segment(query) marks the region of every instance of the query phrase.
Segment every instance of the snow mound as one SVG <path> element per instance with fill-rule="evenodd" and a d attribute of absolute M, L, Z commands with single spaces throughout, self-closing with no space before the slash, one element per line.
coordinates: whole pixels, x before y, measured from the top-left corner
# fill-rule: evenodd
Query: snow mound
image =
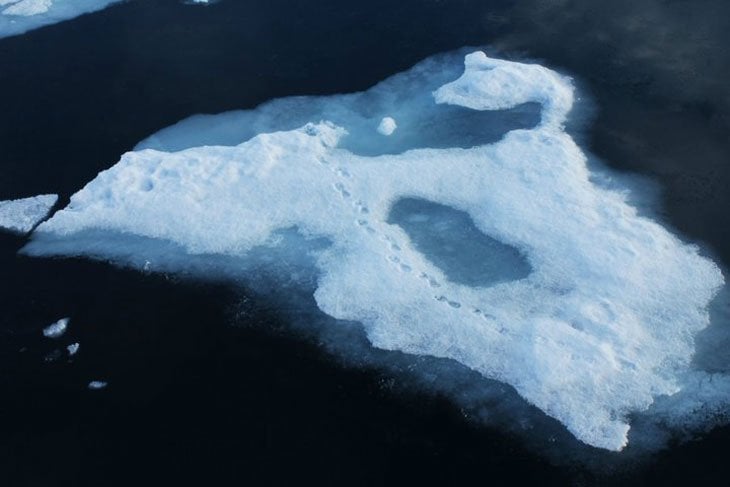
<path fill-rule="evenodd" d="M 381 121 L 377 129 L 377 130 L 381 135 L 389 136 L 393 134 L 397 127 L 396 121 L 390 117 L 384 117 Z"/>

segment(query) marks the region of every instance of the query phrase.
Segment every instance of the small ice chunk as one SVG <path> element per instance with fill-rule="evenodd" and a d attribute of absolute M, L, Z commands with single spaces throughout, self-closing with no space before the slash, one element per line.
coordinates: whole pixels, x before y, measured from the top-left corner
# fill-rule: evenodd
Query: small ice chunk
<path fill-rule="evenodd" d="M 70 356 L 71 356 L 75 355 L 78 351 L 80 346 L 79 343 L 75 343 L 68 345 L 66 348 L 69 355 Z"/>
<path fill-rule="evenodd" d="M 0 201 L 0 228 L 6 229 L 18 233 L 28 233 L 41 221 L 46 218 L 50 210 L 56 203 L 58 196 L 54 194 L 46 194 L 22 199 L 12 200 Z"/>
<path fill-rule="evenodd" d="M 377 129 L 380 134 L 387 136 L 393 134 L 397 127 L 396 121 L 390 117 L 383 117 Z"/>
<path fill-rule="evenodd" d="M 43 336 L 50 338 L 58 338 L 62 336 L 66 332 L 68 325 L 70 321 L 70 318 L 63 318 L 43 329 Z"/>
<path fill-rule="evenodd" d="M 94 390 L 98 390 L 106 388 L 108 384 L 106 381 L 98 381 L 97 380 L 89 382 L 88 387 L 89 389 Z"/>

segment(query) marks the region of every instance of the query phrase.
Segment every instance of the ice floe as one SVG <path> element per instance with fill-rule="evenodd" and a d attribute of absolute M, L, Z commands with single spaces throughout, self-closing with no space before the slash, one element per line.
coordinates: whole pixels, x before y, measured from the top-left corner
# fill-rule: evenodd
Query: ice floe
<path fill-rule="evenodd" d="M 245 273 L 254 259 L 275 268 L 276 260 L 261 260 L 267 248 L 289 247 L 311 255 L 318 271 L 316 305 L 332 318 L 361 322 L 373 347 L 453 360 L 487 377 L 509 384 L 526 400 L 559 421 L 579 440 L 595 447 L 620 451 L 627 443 L 632 416 L 654 408 L 658 414 L 673 414 L 661 404 L 693 395 L 702 372 L 693 369 L 694 337 L 710 323 L 708 306 L 725 281 L 719 268 L 708 258 L 631 205 L 628 191 L 589 170 L 585 154 L 563 127 L 574 101 L 574 88 L 568 78 L 541 65 L 500 60 L 475 51 L 462 64 L 448 56 L 432 59 L 361 94 L 279 100 L 253 111 L 195 117 L 152 136 L 73 196 L 70 205 L 39 226 L 25 252 L 32 255 L 87 255 L 144 268 L 153 259 L 156 269 L 218 273 Z M 442 244 L 424 224 L 454 239 L 472 238 L 479 231 L 486 239 L 476 247 Z M 387 116 L 399 121 L 398 131 L 385 138 L 372 129 Z M 728 404 L 722 388 L 704 394 L 718 408 Z M 694 408 L 687 406 L 671 418 L 678 423 L 692 422 Z M 314 249 L 300 243 L 322 236 L 330 245 Z M 487 280 L 468 273 L 488 259 Z M 541 107 L 539 120 L 530 116 L 535 106 Z"/>

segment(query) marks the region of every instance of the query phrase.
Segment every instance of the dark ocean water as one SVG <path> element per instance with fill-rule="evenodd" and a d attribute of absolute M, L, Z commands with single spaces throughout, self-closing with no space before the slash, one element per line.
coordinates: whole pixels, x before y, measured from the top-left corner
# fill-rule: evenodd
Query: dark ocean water
<path fill-rule="evenodd" d="M 244 289 L 162 275 L 150 275 L 79 259 L 49 260 L 16 255 L 25 238 L 1 234 L 0 245 L 0 481 L 3 486 L 108 485 L 280 485 L 489 484 L 590 485 L 721 484 L 730 472 L 726 459 L 730 429 L 719 428 L 699 440 L 673 446 L 636 466 L 599 474 L 576 466 L 557 466 L 509 435 L 467 422 L 451 400 L 418 389 L 385 387 L 389 373 L 365 366 L 346 366 L 289 326 L 279 309 Z M 730 19 L 730 8 L 721 2 L 615 2 L 610 9 L 599 2 L 513 2 L 404 0 L 391 2 L 225 0 L 207 7 L 187 6 L 175 0 L 139 0 L 0 42 L 0 200 L 52 192 L 67 198 L 146 136 L 189 115 L 252 107 L 266 100 L 287 95 L 340 93 L 361 90 L 433 54 L 467 46 L 493 46 L 508 56 L 531 57 L 577 76 L 598 107 L 592 127 L 581 135 L 591 150 L 614 168 L 654 177 L 662 187 L 661 217 L 691 241 L 701 242 L 724 265 L 730 264 L 730 104 L 722 82 L 730 72 L 723 19 Z M 64 315 L 73 318 L 68 334 L 56 343 L 42 338 L 41 329 Z M 46 362 L 46 355 L 76 340 L 82 344 L 77 357 Z M 110 382 L 104 391 L 88 391 L 85 384 L 96 379 Z"/>

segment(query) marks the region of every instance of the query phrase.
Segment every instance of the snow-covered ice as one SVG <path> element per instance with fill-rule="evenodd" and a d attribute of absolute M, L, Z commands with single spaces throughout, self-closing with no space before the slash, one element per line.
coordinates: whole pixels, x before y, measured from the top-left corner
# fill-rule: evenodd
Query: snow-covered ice
<path fill-rule="evenodd" d="M 45 219 L 51 209 L 57 201 L 58 196 L 54 194 L 46 194 L 22 199 L 12 200 L 0 201 L 0 229 L 4 229 L 19 233 L 28 233 L 41 221 Z"/>
<path fill-rule="evenodd" d="M 155 269 L 206 272 L 247 272 L 266 248 L 289 247 L 311 255 L 319 272 L 315 297 L 318 308 L 334 318 L 361 322 L 373 347 L 451 359 L 485 376 L 511 385 L 527 401 L 561 422 L 577 439 L 596 447 L 618 451 L 627 444 L 631 417 L 650 408 L 682 425 L 696 419 L 696 383 L 704 383 L 704 398 L 721 408 L 728 404 L 727 387 L 706 388 L 705 373 L 693 368 L 694 337 L 710 323 L 708 305 L 725 282 L 719 267 L 630 204 L 631 193 L 616 180 L 588 168 L 587 157 L 563 127 L 574 101 L 572 81 L 544 66 L 500 60 L 475 51 L 461 64 L 451 55 L 431 59 L 360 94 L 279 100 L 253 111 L 195 117 L 152 136 L 73 196 L 69 206 L 39 226 L 24 251 L 32 255 L 85 255 L 137 266 L 153 261 Z M 487 280 L 476 280 L 460 269 L 481 265 L 475 256 L 455 245 L 441 251 L 428 232 L 415 233 L 414 225 L 426 225 L 459 239 L 467 234 L 444 221 L 451 213 L 436 208 L 447 208 L 469 217 L 471 225 L 487 239 L 478 260 L 490 259 Z M 372 129 L 387 116 L 399 121 L 398 133 L 384 138 Z M 323 236 L 330 244 L 321 249 L 301 244 Z M 528 123 L 534 106 L 542 107 L 540 118 Z"/>
<path fill-rule="evenodd" d="M 0 0 L 0 38 L 21 34 L 34 29 L 74 18 L 86 13 L 97 11 L 122 0 Z"/>
<path fill-rule="evenodd" d="M 70 318 L 62 318 L 47 327 L 43 329 L 43 336 L 50 338 L 59 338 L 64 335 L 70 322 Z"/>

